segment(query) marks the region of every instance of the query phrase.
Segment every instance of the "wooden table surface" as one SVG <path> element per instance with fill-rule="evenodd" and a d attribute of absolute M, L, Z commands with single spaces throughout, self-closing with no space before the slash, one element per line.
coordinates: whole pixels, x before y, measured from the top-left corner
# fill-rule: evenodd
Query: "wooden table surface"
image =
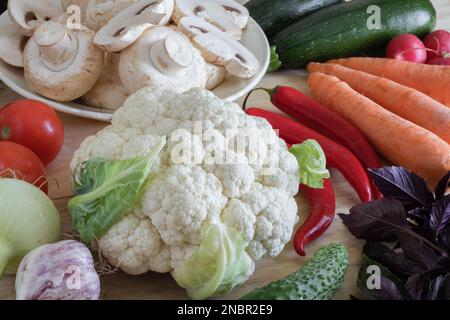
<path fill-rule="evenodd" d="M 64 232 L 69 233 L 71 229 L 65 203 L 72 197 L 69 163 L 73 153 L 87 136 L 94 134 L 108 124 L 61 114 L 65 129 L 65 141 L 62 151 L 56 160 L 46 168 L 50 181 L 50 196 L 54 201 L 64 220 Z M 101 277 L 102 299 L 186 299 L 185 291 L 178 287 L 169 274 L 148 273 L 140 276 L 132 276 L 119 272 Z M 309 259 L 309 255 L 305 258 L 298 257 L 294 251 L 292 244 L 288 243 L 283 251 L 278 257 L 263 259 L 257 263 L 256 270 L 248 282 L 223 298 L 235 299 L 256 287 L 281 278 L 295 271 Z M 335 299 L 348 299 L 351 294 L 358 296 L 358 290 L 356 286 L 357 273 L 359 269 L 361 250 L 363 243 L 352 236 L 337 217 L 325 235 L 307 247 L 307 252 L 310 254 L 320 247 L 333 241 L 343 242 L 349 250 L 350 260 L 350 266 L 344 286 L 336 295 Z M 350 186 L 338 172 L 332 170 L 332 180 L 336 192 L 337 212 L 345 213 L 358 202 L 358 198 Z M 305 72 L 301 70 L 266 75 L 262 81 L 261 86 L 272 87 L 279 84 L 292 86 L 308 94 L 308 89 L 305 82 Z M 450 0 L 432 0 L 438 12 L 438 28 L 450 30 Z M 7 275 L 0 282 L 0 299 L 15 299 L 14 276 Z M 266 95 L 255 93 L 249 104 L 275 110 L 269 103 Z M 1 88 L 0 93 L 0 106 L 20 97 L 7 88 Z M 298 195 L 300 221 L 308 214 L 308 209 L 302 197 Z"/>

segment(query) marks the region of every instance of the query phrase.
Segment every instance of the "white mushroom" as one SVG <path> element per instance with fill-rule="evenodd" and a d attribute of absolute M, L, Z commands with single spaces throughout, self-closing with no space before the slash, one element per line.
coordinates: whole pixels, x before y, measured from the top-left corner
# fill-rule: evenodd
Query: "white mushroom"
<path fill-rule="evenodd" d="M 245 47 L 236 40 L 232 38 L 211 24 L 200 18 L 194 17 L 184 17 L 179 22 L 179 29 L 189 37 L 190 37 L 195 46 L 201 51 L 207 62 L 225 66 L 228 72 L 236 76 L 247 79 L 253 77 L 260 68 L 260 64 L 254 55 Z"/>
<path fill-rule="evenodd" d="M 86 28 L 79 30 L 67 30 L 64 25 L 56 22 L 50 21 L 42 24 L 37 28 L 33 36 L 32 40 L 28 41 L 24 51 L 24 58 L 25 78 L 29 87 L 38 93 L 48 98 L 59 101 L 70 101 L 79 98 L 92 88 L 100 76 L 103 67 L 104 59 L 104 52 L 92 43 L 94 32 Z"/>
<path fill-rule="evenodd" d="M 82 97 L 82 100 L 89 106 L 111 110 L 115 110 L 120 107 L 129 95 L 128 92 L 120 80 L 118 66 L 119 68 L 120 54 L 118 53 L 109 53 L 106 58 L 105 66 L 99 80 L 89 92 Z"/>
<path fill-rule="evenodd" d="M 174 4 L 174 0 L 142 0 L 124 10 L 111 19 L 107 24 L 98 31 L 94 39 L 94 43 L 101 47 L 108 52 L 114 52 L 121 51 L 137 40 L 145 30 L 153 26 L 167 24 L 172 15 Z"/>
<path fill-rule="evenodd" d="M 87 27 L 94 31 L 97 31 L 109 22 L 109 20 L 125 9 L 134 4 L 140 0 L 90 0 L 87 5 L 85 11 L 84 18 L 84 22 Z"/>
<path fill-rule="evenodd" d="M 249 17 L 249 11 L 245 7 L 233 0 L 175 0 L 175 6 L 173 18 L 177 25 L 183 17 L 199 17 L 204 19 L 235 39 L 239 40 L 242 35 L 242 31 L 247 25 Z"/>
<path fill-rule="evenodd" d="M 23 35 L 30 37 L 39 25 L 48 20 L 63 13 L 61 8 L 54 6 L 50 0 L 42 0 L 38 1 L 34 0 L 10 0 L 8 3 L 8 13 L 11 21 Z"/>
<path fill-rule="evenodd" d="M 209 63 L 206 64 L 207 76 L 207 81 L 206 86 L 205 88 L 209 90 L 213 90 L 219 86 L 225 79 L 228 73 L 226 69 L 222 66 L 217 65 Z"/>
<path fill-rule="evenodd" d="M 159 26 L 147 29 L 135 43 L 122 52 L 119 67 L 120 78 L 129 92 L 132 93 L 146 86 L 155 85 L 161 87 L 169 87 L 180 92 L 186 91 L 193 87 L 205 87 L 206 83 L 206 67 L 205 62 L 199 51 L 192 45 L 188 38 L 181 33 L 169 27 Z"/>
<path fill-rule="evenodd" d="M 28 41 L 28 37 L 25 36 L 18 31 L 16 27 L 11 24 L 5 26 L 0 28 L 0 59 L 6 63 L 12 66 L 19 67 L 23 68 L 23 51 L 27 41 Z"/>

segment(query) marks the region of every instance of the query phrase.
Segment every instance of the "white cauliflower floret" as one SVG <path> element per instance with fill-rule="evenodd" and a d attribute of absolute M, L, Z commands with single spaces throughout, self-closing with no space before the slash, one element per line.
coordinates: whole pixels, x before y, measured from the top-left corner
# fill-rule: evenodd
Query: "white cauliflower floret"
<path fill-rule="evenodd" d="M 200 241 L 200 230 L 203 224 L 206 219 L 218 219 L 220 214 L 228 199 L 222 193 L 222 188 L 220 182 L 214 175 L 207 173 L 199 166 L 172 166 L 161 176 L 154 180 L 143 193 L 142 199 L 143 213 L 148 216 L 159 231 L 164 242 L 170 246 L 188 245 L 197 245 Z"/>
<path fill-rule="evenodd" d="M 297 205 L 295 199 L 279 189 L 271 187 L 267 187 L 255 182 L 250 192 L 242 197 L 241 201 L 249 207 L 256 217 L 254 236 L 247 251 L 253 259 L 257 260 L 266 255 L 271 256 L 275 256 L 279 254 L 290 239 L 292 231 L 292 227 L 298 221 L 297 210 Z"/>
<path fill-rule="evenodd" d="M 232 163 L 219 164 L 213 165 L 203 165 L 210 172 L 214 173 L 222 184 L 223 188 L 223 193 L 229 198 L 237 198 L 247 193 L 250 189 L 255 180 L 253 169 L 248 165 L 246 156 L 244 156 L 227 150 L 227 160 L 231 160 Z"/>
<path fill-rule="evenodd" d="M 99 245 L 104 256 L 106 256 L 110 263 L 120 268 L 125 272 L 136 275 L 144 273 L 150 269 L 157 272 L 165 273 L 171 271 L 169 249 L 160 238 L 158 231 L 147 218 L 140 218 L 132 214 L 128 214 L 118 223 L 111 228 L 106 235 L 99 240 Z"/>
<path fill-rule="evenodd" d="M 224 210 L 221 216 L 222 221 L 230 227 L 234 228 L 241 234 L 245 241 L 250 242 L 254 237 L 255 231 L 256 215 L 252 212 L 250 207 L 238 199 L 231 199 Z"/>
<path fill-rule="evenodd" d="M 110 263 L 131 274 L 140 274 L 148 271 L 169 272 L 188 259 L 195 253 L 202 239 L 202 227 L 209 224 L 221 223 L 238 232 L 245 242 L 247 258 L 253 262 L 265 256 L 277 256 L 291 237 L 294 225 L 297 221 L 297 206 L 293 197 L 298 191 L 299 178 L 297 161 L 265 120 L 251 117 L 245 114 L 238 105 L 218 99 L 211 92 L 201 89 L 192 89 L 183 94 L 151 88 L 145 88 L 133 94 L 113 116 L 112 125 L 85 140 L 75 154 L 71 164 L 73 172 L 83 161 L 99 157 L 111 160 L 121 160 L 146 155 L 163 135 L 167 137 L 167 143 L 155 161 L 138 200 L 133 208 L 99 240 L 100 249 Z M 180 142 L 172 139 L 174 133 L 183 133 L 189 141 L 190 156 L 186 157 L 186 150 L 180 147 Z M 265 139 L 249 140 L 245 138 L 248 129 Z M 265 171 L 268 165 L 274 165 L 276 170 L 269 176 Z M 208 152 L 212 158 L 201 160 Z M 216 139 L 204 139 L 208 135 L 214 135 Z M 240 142 L 244 148 L 235 148 Z"/>

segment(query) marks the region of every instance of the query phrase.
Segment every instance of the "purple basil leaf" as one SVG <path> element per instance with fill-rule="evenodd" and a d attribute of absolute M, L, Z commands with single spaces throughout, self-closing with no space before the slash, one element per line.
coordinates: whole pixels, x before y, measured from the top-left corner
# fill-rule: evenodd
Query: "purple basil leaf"
<path fill-rule="evenodd" d="M 412 275 L 411 269 L 407 263 L 404 254 L 401 252 L 394 251 L 394 250 L 381 243 L 372 241 L 367 241 L 363 248 L 363 253 L 369 258 L 378 262 L 387 268 L 394 273 L 399 274 L 408 275 Z"/>
<path fill-rule="evenodd" d="M 438 261 L 439 257 L 430 247 L 425 244 L 420 240 L 410 234 L 403 233 L 399 233 L 398 236 L 405 259 L 405 263 L 409 266 L 411 273 L 416 274 L 423 273 L 431 269 Z"/>
<path fill-rule="evenodd" d="M 433 300 L 442 299 L 445 295 L 449 300 L 448 291 L 448 283 L 446 279 L 450 273 L 450 257 L 439 257 L 434 266 L 422 274 L 416 274 L 407 279 L 405 286 L 411 296 L 417 300 Z"/>
<path fill-rule="evenodd" d="M 400 201 L 390 198 L 383 198 L 378 200 L 367 203 L 360 204 L 353 207 L 348 215 L 343 214 L 339 214 L 343 222 L 354 236 L 361 239 L 377 241 L 392 241 L 396 239 L 396 232 L 399 230 L 409 230 L 409 226 L 407 221 L 405 209 Z"/>
<path fill-rule="evenodd" d="M 449 287 L 448 276 L 450 273 L 450 257 L 440 257 L 432 268 L 431 268 L 424 273 L 412 275 L 406 282 L 405 286 L 412 298 L 416 300 L 426 300 L 449 299 L 448 292 Z"/>
<path fill-rule="evenodd" d="M 446 226 L 450 224 L 450 195 L 446 195 L 440 200 L 436 201 L 432 206 L 430 213 L 430 221 L 429 223 L 431 228 L 438 238 L 440 234 Z"/>
<path fill-rule="evenodd" d="M 378 187 L 381 193 L 386 197 L 392 197 L 398 200 L 408 209 L 412 209 L 418 207 L 425 207 L 429 205 L 433 202 L 434 198 L 433 194 L 428 188 L 425 180 L 404 168 L 400 167 L 386 167 L 378 169 L 369 169 L 375 183 Z"/>
<path fill-rule="evenodd" d="M 391 279 L 384 276 L 381 276 L 381 288 L 379 291 L 375 289 L 375 295 L 377 296 L 377 300 L 405 300 L 405 299 L 402 294 L 401 291 L 395 283 L 395 282 L 391 280 Z"/>
<path fill-rule="evenodd" d="M 414 208 L 416 209 L 409 210 L 407 213 L 407 217 L 413 220 L 419 224 L 421 225 L 425 225 L 428 224 L 429 218 L 429 211 L 424 208 Z"/>
<path fill-rule="evenodd" d="M 428 300 L 449 300 L 450 298 L 450 274 L 445 274 L 447 275 L 442 275 L 437 277 L 430 282 L 429 290 L 428 295 Z"/>
<path fill-rule="evenodd" d="M 359 288 L 368 298 L 378 300 L 409 300 L 410 297 L 406 289 L 400 279 L 399 279 L 387 268 L 376 261 L 369 258 L 363 254 L 361 267 L 358 274 L 357 284 Z M 372 275 L 374 274 L 368 268 L 372 266 L 378 266 L 380 271 L 379 286 L 378 288 L 374 288 L 370 285 L 374 285 Z"/>
<path fill-rule="evenodd" d="M 450 255 L 450 226 L 448 226 L 444 228 L 443 229 L 439 236 L 439 242 L 444 249 L 445 247 L 446 252 Z"/>
<path fill-rule="evenodd" d="M 424 274 L 429 278 L 434 278 L 440 275 L 450 274 L 450 258 L 448 257 L 440 257 L 433 267 Z"/>
<path fill-rule="evenodd" d="M 438 200 L 444 197 L 446 191 L 450 185 L 450 170 L 441 180 L 438 184 L 435 190 L 435 196 L 437 200 Z"/>
<path fill-rule="evenodd" d="M 431 229 L 428 224 L 425 224 L 421 226 L 412 226 L 412 229 L 414 233 L 424 238 L 429 241 L 438 246 L 438 242 L 436 240 L 435 234 Z"/>
<path fill-rule="evenodd" d="M 423 275 L 419 274 L 416 274 L 409 277 L 405 285 L 406 290 L 407 290 L 412 298 L 412 299 L 417 300 L 426 300 L 427 298 L 427 293 L 429 285 L 429 280 L 426 279 Z"/>

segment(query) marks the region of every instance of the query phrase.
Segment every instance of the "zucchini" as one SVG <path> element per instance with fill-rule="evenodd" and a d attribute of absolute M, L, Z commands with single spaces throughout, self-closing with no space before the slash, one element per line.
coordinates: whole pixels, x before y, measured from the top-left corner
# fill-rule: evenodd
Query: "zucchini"
<path fill-rule="evenodd" d="M 251 16 L 261 27 L 270 41 L 274 35 L 288 26 L 296 22 L 301 18 L 315 11 L 328 6 L 342 2 L 342 0 L 251 0 L 245 4 Z"/>
<path fill-rule="evenodd" d="M 298 271 L 279 281 L 273 282 L 262 288 L 257 289 L 243 296 L 240 300 L 322 300 L 331 299 L 342 285 L 347 272 L 349 263 L 347 250 L 344 245 L 336 242 L 318 250 L 307 264 Z"/>
<path fill-rule="evenodd" d="M 308 16 L 280 32 L 273 38 L 273 43 L 276 47 L 276 51 L 284 68 L 303 67 L 312 61 L 321 62 L 331 59 L 342 58 L 354 56 L 372 56 L 384 51 L 390 39 L 400 34 L 411 33 L 421 37 L 433 30 L 436 24 L 436 11 L 429 0 L 356 0 L 325 8 Z M 380 7 L 381 21 L 380 28 L 368 28 L 368 22 L 374 13 L 368 11 L 369 7 L 374 5 Z"/>

